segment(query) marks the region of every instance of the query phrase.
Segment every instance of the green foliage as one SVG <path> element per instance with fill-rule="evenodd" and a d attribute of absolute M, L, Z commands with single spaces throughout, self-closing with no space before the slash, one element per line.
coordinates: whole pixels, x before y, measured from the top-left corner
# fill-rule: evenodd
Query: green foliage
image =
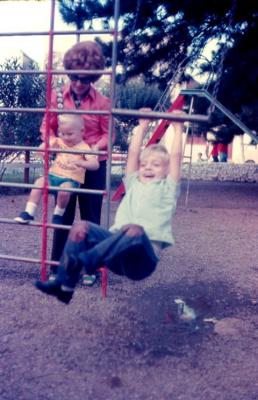
<path fill-rule="evenodd" d="M 125 68 L 125 76 L 129 78 L 144 72 L 145 76 L 152 80 L 168 81 L 176 70 L 179 63 L 188 55 L 196 55 L 211 38 L 223 36 L 227 32 L 232 6 L 231 0 L 220 2 L 211 1 L 207 3 L 200 0 L 193 1 L 147 0 L 122 0 L 120 8 L 120 15 L 123 22 L 121 39 L 119 43 L 118 54 L 119 61 Z M 59 0 L 60 11 L 65 21 L 71 23 L 72 19 L 77 27 L 76 19 L 80 13 L 80 18 L 91 23 L 94 19 L 101 18 L 103 28 L 113 28 L 114 1 L 108 0 L 89 0 L 85 1 Z M 244 9 L 239 12 L 235 12 L 235 28 L 246 22 L 253 14 L 255 5 L 248 1 Z M 155 74 L 157 67 L 162 70 L 162 74 Z"/>
<path fill-rule="evenodd" d="M 24 74 L 18 74 L 20 70 L 24 69 L 17 59 L 8 59 L 0 67 L 2 71 L 17 71 L 17 74 L 13 73 L 0 74 L 0 103 L 2 107 L 9 108 L 27 108 L 44 107 L 45 83 L 45 79 L 35 74 L 30 75 Z M 42 117 L 41 113 L 5 112 L 0 114 L 0 143 L 8 145 L 29 145 L 33 146 L 39 144 L 39 129 Z M 38 68 L 34 62 L 30 61 L 26 65 L 26 69 L 37 70 Z M 0 157 L 3 161 L 11 153 L 2 151 Z"/>
<path fill-rule="evenodd" d="M 117 101 L 116 106 L 117 108 L 138 110 L 143 107 L 147 107 L 153 110 L 157 104 L 162 94 L 161 90 L 159 89 L 157 84 L 146 84 L 142 78 L 129 80 L 126 84 L 118 85 L 117 92 Z M 137 121 L 135 117 L 117 117 L 117 135 L 115 144 L 120 146 L 122 150 L 126 150 L 128 146 L 128 137 L 132 131 L 133 127 L 137 125 Z"/>
<path fill-rule="evenodd" d="M 228 50 L 228 56 L 225 62 L 224 75 L 219 90 L 218 97 L 224 104 L 230 108 L 232 112 L 236 113 L 243 122 L 251 129 L 258 131 L 258 109 L 257 92 L 258 72 L 257 65 L 258 43 L 254 39 L 258 34 L 258 14 L 252 24 L 247 27 L 244 34 L 235 35 L 236 46 Z"/>
<path fill-rule="evenodd" d="M 124 68 L 126 79 L 144 73 L 145 79 L 158 81 L 164 84 L 172 77 L 180 62 L 187 56 L 196 57 L 207 43 L 214 38 L 218 39 L 227 37 L 229 43 L 233 41 L 236 33 L 243 35 L 247 26 L 252 25 L 257 14 L 257 8 L 255 2 L 248 0 L 244 2 L 228 0 L 221 2 L 216 1 L 204 2 L 200 0 L 165 0 L 161 1 L 155 0 L 122 0 L 120 7 L 120 15 L 123 22 L 121 35 L 118 48 L 118 60 Z M 77 18 L 91 23 L 94 19 L 100 19 L 104 28 L 113 28 L 114 0 L 59 0 L 59 8 L 65 22 L 74 24 L 78 27 Z M 110 60 L 111 48 L 105 45 L 106 54 Z M 233 7 L 235 1 L 237 7 Z"/>
<path fill-rule="evenodd" d="M 86 21 L 88 22 L 88 28 L 91 28 L 92 20 L 96 15 L 95 9 L 101 10 L 102 6 L 97 3 L 90 0 L 58 0 L 59 10 L 61 14 L 63 19 L 67 24 L 71 24 L 75 25 L 78 30 L 83 29 Z"/>
<path fill-rule="evenodd" d="M 215 38 L 221 45 L 214 51 L 211 63 L 203 63 L 203 70 L 208 72 L 212 69 L 215 73 L 215 81 L 218 70 L 222 67 L 223 74 L 219 77 L 219 90 L 216 94 L 219 100 L 253 130 L 258 131 L 258 107 L 256 91 L 257 81 L 257 47 L 258 21 L 257 4 L 252 0 L 241 1 L 233 0 L 203 2 L 202 0 L 144 0 L 122 0 L 120 8 L 122 29 L 118 44 L 118 62 L 123 70 L 119 82 L 125 82 L 133 77 L 144 75 L 145 83 L 158 83 L 161 89 L 165 89 L 168 83 L 183 60 L 188 59 L 190 63 L 198 58 L 206 44 Z M 81 3 L 85 3 L 83 18 L 91 24 L 97 18 L 101 19 L 103 28 L 111 28 L 115 25 L 113 20 L 114 6 L 114 0 L 60 1 L 59 4 L 68 3 L 74 7 L 70 9 L 74 20 Z M 111 62 L 111 44 L 102 43 L 108 66 Z M 239 130 L 232 128 L 238 134 Z M 226 124 L 230 126 L 228 120 Z"/>
<path fill-rule="evenodd" d="M 148 107 L 154 109 L 162 93 L 157 84 L 146 84 L 143 79 L 139 78 L 130 80 L 124 85 L 119 85 L 117 92 L 117 107 L 119 108 L 134 109 L 138 109 L 144 107 Z"/>

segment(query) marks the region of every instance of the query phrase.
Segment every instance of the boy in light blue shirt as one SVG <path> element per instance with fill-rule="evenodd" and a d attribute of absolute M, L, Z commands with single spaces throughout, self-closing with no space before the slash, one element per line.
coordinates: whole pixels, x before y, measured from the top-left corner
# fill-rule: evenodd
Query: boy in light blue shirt
<path fill-rule="evenodd" d="M 87 274 L 93 274 L 100 266 L 105 265 L 116 274 L 124 275 L 133 280 L 139 280 L 148 277 L 155 269 L 159 259 L 159 254 L 162 249 L 175 243 L 172 232 L 172 219 L 176 209 L 176 205 L 179 192 L 179 186 L 182 158 L 182 142 L 183 124 L 179 122 L 173 122 L 175 132 L 170 155 L 162 145 L 158 144 L 151 145 L 141 150 L 144 137 L 148 127 L 149 121 L 145 119 L 140 119 L 139 124 L 135 129 L 128 152 L 125 178 L 124 180 L 126 192 L 118 208 L 113 226 L 108 230 L 87 221 L 80 221 L 72 227 L 61 259 L 56 280 L 45 282 L 38 281 L 34 284 L 38 290 L 55 297 L 67 305 L 71 300 L 83 267 Z"/>

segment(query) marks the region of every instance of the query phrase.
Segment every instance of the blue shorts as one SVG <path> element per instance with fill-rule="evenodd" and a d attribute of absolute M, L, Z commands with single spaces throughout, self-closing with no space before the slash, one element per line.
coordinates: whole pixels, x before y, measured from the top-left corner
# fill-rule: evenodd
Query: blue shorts
<path fill-rule="evenodd" d="M 221 152 L 219 155 L 219 161 L 222 162 L 227 162 L 227 157 L 228 157 L 227 153 Z"/>
<path fill-rule="evenodd" d="M 48 178 L 50 186 L 57 186 L 57 187 L 61 186 L 61 184 L 68 182 L 70 183 L 72 188 L 78 188 L 80 187 L 80 183 L 76 181 L 69 178 L 62 177 L 50 174 L 48 174 Z"/>

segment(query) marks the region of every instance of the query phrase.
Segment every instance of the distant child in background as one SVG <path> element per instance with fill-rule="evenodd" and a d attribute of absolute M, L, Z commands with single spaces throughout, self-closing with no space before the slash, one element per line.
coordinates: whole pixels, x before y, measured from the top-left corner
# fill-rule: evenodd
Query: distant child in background
<path fill-rule="evenodd" d="M 179 193 L 179 186 L 182 157 L 182 139 L 183 123 L 174 122 L 175 133 L 170 155 L 165 147 L 159 144 L 150 145 L 141 151 L 143 140 L 148 127 L 149 121 L 144 119 L 140 119 L 129 146 L 125 178 L 124 180 L 126 192 L 117 210 L 114 223 L 109 230 L 87 221 L 80 221 L 71 228 L 62 256 L 55 281 L 42 282 L 38 280 L 35 284 L 36 288 L 45 293 L 56 297 L 60 301 L 67 304 L 71 301 L 76 285 L 80 278 L 83 267 L 88 274 L 94 274 L 97 268 L 104 265 L 118 275 L 124 275 L 133 280 L 138 280 L 146 278 L 155 270 L 161 250 L 166 247 L 174 244 L 171 222 L 175 212 L 177 200 Z"/>
<path fill-rule="evenodd" d="M 210 155 L 212 158 L 213 162 L 219 162 L 218 153 L 219 155 L 218 148 L 218 143 L 214 142 L 212 145 L 212 149 Z"/>
<path fill-rule="evenodd" d="M 75 154 L 58 152 L 53 163 L 49 168 L 48 183 L 51 186 L 57 186 L 63 188 L 79 188 L 81 183 L 84 183 L 85 169 L 96 170 L 100 166 L 96 156 L 88 154 Z M 58 116 L 59 124 L 58 137 L 50 137 L 49 148 L 64 150 L 90 151 L 90 147 L 83 141 L 84 125 L 82 117 L 78 115 L 72 115 L 64 114 Z M 34 220 L 36 210 L 42 196 L 42 188 L 44 184 L 44 177 L 40 177 L 35 182 L 36 188 L 32 189 L 25 210 L 14 220 L 24 224 Z M 57 200 L 52 219 L 52 224 L 62 224 L 62 218 L 71 195 L 71 192 L 57 191 Z M 38 148 L 45 149 L 45 143 L 42 143 Z"/>
<path fill-rule="evenodd" d="M 200 163 L 204 162 L 205 161 L 202 157 L 203 155 L 200 151 L 197 155 L 197 162 Z"/>
<path fill-rule="evenodd" d="M 219 143 L 218 146 L 218 151 L 219 161 L 222 162 L 227 162 L 228 156 L 228 145 L 223 143 Z"/>

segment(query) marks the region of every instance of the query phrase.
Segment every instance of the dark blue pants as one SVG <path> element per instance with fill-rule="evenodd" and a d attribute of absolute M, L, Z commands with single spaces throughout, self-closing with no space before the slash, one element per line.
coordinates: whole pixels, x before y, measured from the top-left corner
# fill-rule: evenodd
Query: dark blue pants
<path fill-rule="evenodd" d="M 103 196 L 89 193 L 80 193 L 78 197 L 81 219 L 90 221 L 96 224 L 100 224 L 102 203 Z M 81 185 L 81 188 L 89 189 L 104 190 L 106 182 L 106 160 L 100 162 L 100 168 L 95 171 L 91 171 L 87 170 L 85 176 L 85 183 Z M 55 228 L 53 236 L 53 242 L 51 260 L 59 261 L 63 252 L 66 241 L 68 237 L 68 230 L 56 229 Z M 73 194 L 71 197 L 63 217 L 63 225 L 72 225 L 74 221 L 75 216 L 77 195 Z M 50 270 L 55 273 L 57 268 L 53 265 Z"/>
<path fill-rule="evenodd" d="M 89 223 L 89 231 L 84 239 L 80 242 L 75 242 L 68 239 L 60 262 L 60 266 L 58 270 L 58 279 L 61 283 L 74 288 L 79 280 L 82 268 L 84 268 L 86 273 L 93 274 L 100 266 L 104 265 L 114 273 L 120 275 L 124 275 L 130 279 L 135 280 L 140 280 L 149 276 L 155 269 L 158 259 L 155 254 L 150 241 L 144 231 L 141 235 L 133 236 L 128 236 L 123 230 L 113 233 L 95 224 Z"/>

